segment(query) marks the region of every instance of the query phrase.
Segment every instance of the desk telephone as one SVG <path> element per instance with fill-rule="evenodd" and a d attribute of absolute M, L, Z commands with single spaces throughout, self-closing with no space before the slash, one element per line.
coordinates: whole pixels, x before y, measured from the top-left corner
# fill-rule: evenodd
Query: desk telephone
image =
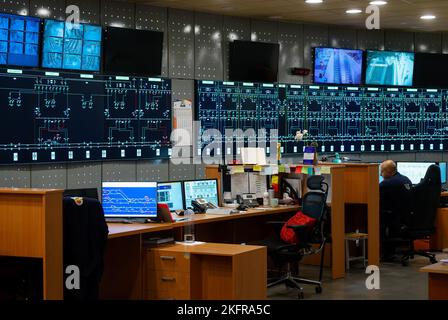
<path fill-rule="evenodd" d="M 247 194 L 237 195 L 237 202 L 241 205 L 243 205 L 250 208 L 253 207 L 258 207 L 259 205 L 258 200 L 257 202 L 256 196 L 257 195 L 253 194 L 245 193 Z"/>
<path fill-rule="evenodd" d="M 199 198 L 195 200 L 192 200 L 192 205 L 195 212 L 201 213 L 205 213 L 207 210 L 208 209 L 212 209 L 217 208 L 213 203 L 207 202 L 205 199 Z"/>

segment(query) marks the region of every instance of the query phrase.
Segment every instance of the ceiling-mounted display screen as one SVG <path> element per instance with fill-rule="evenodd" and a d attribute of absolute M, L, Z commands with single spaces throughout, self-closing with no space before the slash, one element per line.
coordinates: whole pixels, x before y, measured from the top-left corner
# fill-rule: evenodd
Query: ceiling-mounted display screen
<path fill-rule="evenodd" d="M 406 52 L 376 51 L 367 51 L 366 78 L 365 83 L 368 85 L 379 85 L 402 86 L 413 86 L 414 61 L 414 53 Z"/>
<path fill-rule="evenodd" d="M 39 37 L 40 19 L 38 18 L 0 13 L 0 65 L 8 65 L 30 67 L 37 67 L 39 62 Z"/>
<path fill-rule="evenodd" d="M 85 24 L 75 24 L 61 21 L 51 20 L 45 20 L 44 27 L 43 47 L 42 58 L 42 67 L 46 68 L 89 71 L 99 71 L 100 69 L 102 28 L 100 26 Z"/>
<path fill-rule="evenodd" d="M 362 50 L 343 49 L 333 48 L 315 48 L 314 57 L 314 83 L 325 84 L 361 84 L 362 80 L 363 52 Z"/>

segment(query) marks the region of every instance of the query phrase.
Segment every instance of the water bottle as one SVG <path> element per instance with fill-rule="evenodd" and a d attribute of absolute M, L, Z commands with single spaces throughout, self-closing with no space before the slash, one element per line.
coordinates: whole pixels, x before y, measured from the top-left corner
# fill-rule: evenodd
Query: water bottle
<path fill-rule="evenodd" d="M 188 209 L 184 211 L 184 217 L 186 218 L 186 222 L 184 226 L 184 242 L 190 243 L 195 242 L 194 225 L 192 219 L 194 213 L 193 210 L 189 209 Z"/>
<path fill-rule="evenodd" d="M 263 194 L 263 205 L 264 207 L 268 207 L 269 205 L 269 194 L 266 190 Z"/>

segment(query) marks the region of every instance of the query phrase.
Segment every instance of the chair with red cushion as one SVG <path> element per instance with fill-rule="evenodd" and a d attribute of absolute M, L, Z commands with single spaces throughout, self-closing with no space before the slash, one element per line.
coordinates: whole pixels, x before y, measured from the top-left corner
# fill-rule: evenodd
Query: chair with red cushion
<path fill-rule="evenodd" d="M 327 215 L 328 209 L 326 204 L 328 192 L 328 184 L 324 182 L 324 176 L 310 176 L 307 180 L 307 187 L 309 191 L 304 195 L 302 202 L 302 211 L 297 216 L 292 218 L 285 225 L 285 222 L 274 221 L 268 222 L 274 229 L 275 233 L 275 237 L 262 242 L 268 247 L 268 255 L 276 266 L 280 269 L 286 265 L 286 272 L 282 277 L 268 281 L 268 288 L 282 284 L 299 290 L 298 297 L 303 299 L 303 289 L 300 284 L 309 284 L 316 285 L 316 293 L 322 293 L 322 281 L 325 243 L 328 239 L 325 232 L 325 227 L 327 220 Z M 294 275 L 291 269 L 292 263 L 298 263 L 306 256 L 317 254 L 321 254 L 320 268 L 318 280 L 304 279 Z M 289 237 L 285 238 L 286 229 L 293 230 L 295 236 L 292 241 Z M 294 220 L 300 223 L 301 224 L 294 224 Z"/>

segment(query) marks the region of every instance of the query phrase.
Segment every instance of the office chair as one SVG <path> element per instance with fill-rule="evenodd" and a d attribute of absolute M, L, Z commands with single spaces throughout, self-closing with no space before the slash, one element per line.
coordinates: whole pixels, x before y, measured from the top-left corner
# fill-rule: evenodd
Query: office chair
<path fill-rule="evenodd" d="M 267 247 L 269 256 L 279 269 L 286 265 L 286 274 L 278 279 L 272 281 L 268 281 L 268 288 L 281 284 L 294 288 L 299 289 L 298 298 L 303 300 L 303 289 L 300 284 L 307 284 L 316 285 L 316 293 L 322 293 L 322 281 L 325 244 L 327 240 L 324 230 L 328 212 L 326 203 L 328 191 L 328 184 L 324 182 L 324 176 L 312 176 L 307 179 L 307 186 L 309 190 L 304 196 L 302 200 L 302 212 L 308 216 L 316 219 L 316 223 L 310 232 L 307 226 L 299 225 L 290 225 L 287 227 L 293 229 L 296 235 L 299 240 L 299 244 L 290 244 L 283 241 L 280 236 L 280 232 L 285 222 L 273 221 L 267 223 L 273 226 L 275 233 L 274 237 L 263 242 Z M 299 263 L 305 256 L 321 253 L 319 276 L 318 280 L 305 279 L 294 276 L 291 269 L 292 263 Z M 318 244 L 317 248 L 311 245 Z"/>
<path fill-rule="evenodd" d="M 414 240 L 427 239 L 435 233 L 435 223 L 437 211 L 440 203 L 441 185 L 441 175 L 439 166 L 435 165 L 430 165 L 423 180 L 412 188 L 412 199 L 413 207 L 411 212 L 405 219 L 405 224 L 401 231 L 401 235 L 408 242 L 409 248 L 407 252 L 402 256 L 402 265 L 408 265 L 409 259 L 413 259 L 415 255 L 419 255 L 429 258 L 431 263 L 436 263 L 437 261 L 434 254 L 426 251 L 415 251 L 414 246 Z"/>
<path fill-rule="evenodd" d="M 97 188 L 83 188 L 81 189 L 65 189 L 63 195 L 65 197 L 84 197 L 96 199 L 98 200 L 99 199 L 98 195 L 98 191 Z"/>
<path fill-rule="evenodd" d="M 103 257 L 108 236 L 108 228 L 104 216 L 103 208 L 98 200 L 90 198 L 82 198 L 74 199 L 70 197 L 63 197 L 63 258 L 64 270 L 71 265 L 78 266 L 80 273 L 80 288 L 77 290 L 70 290 L 64 287 L 64 299 L 81 301 L 92 300 L 97 300 L 99 296 L 99 286 L 103 270 Z"/>

